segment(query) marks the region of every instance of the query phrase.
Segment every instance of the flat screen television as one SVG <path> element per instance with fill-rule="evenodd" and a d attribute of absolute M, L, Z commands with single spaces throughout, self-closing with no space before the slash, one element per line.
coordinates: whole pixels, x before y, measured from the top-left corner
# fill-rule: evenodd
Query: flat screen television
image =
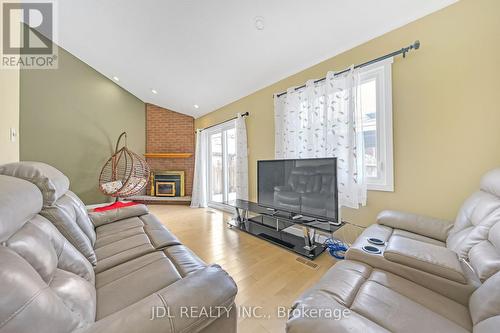
<path fill-rule="evenodd" d="M 336 158 L 316 158 L 310 159 L 264 160 L 258 161 L 258 203 L 262 206 L 280 211 L 289 212 L 315 218 L 321 220 L 337 223 L 338 217 L 337 164 Z"/>

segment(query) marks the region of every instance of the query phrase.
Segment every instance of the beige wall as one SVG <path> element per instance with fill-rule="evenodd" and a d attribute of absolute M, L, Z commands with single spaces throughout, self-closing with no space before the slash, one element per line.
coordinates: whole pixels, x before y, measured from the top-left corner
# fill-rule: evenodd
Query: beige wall
<path fill-rule="evenodd" d="M 249 149 L 250 197 L 256 200 L 256 160 L 274 158 L 273 93 L 282 91 L 291 86 L 303 84 L 307 79 L 323 77 L 328 70 L 338 70 L 379 56 L 407 45 L 418 39 L 423 43 L 421 49 L 408 55 L 406 59 L 396 58 L 393 67 L 393 95 L 395 192 L 369 191 L 367 206 L 358 210 L 343 209 L 344 219 L 366 226 L 373 222 L 377 213 L 384 209 L 397 209 L 415 212 L 451 219 L 464 199 L 477 188 L 480 177 L 485 171 L 500 165 L 500 103 L 498 99 L 500 88 L 500 0 L 463 0 L 455 4 L 285 79 L 196 120 L 195 127 L 200 128 L 232 117 L 238 112 L 250 111 L 247 121 Z"/>
<path fill-rule="evenodd" d="M 31 160 L 42 161 L 55 166 L 67 175 L 71 181 L 71 189 L 75 192 L 87 203 L 95 203 L 107 199 L 98 191 L 98 179 L 101 168 L 112 153 L 118 137 L 123 130 L 128 132 L 128 147 L 141 155 L 145 150 L 145 104 L 141 101 L 63 49 L 59 47 L 59 70 L 21 70 L 20 145 L 21 160 Z"/>
<path fill-rule="evenodd" d="M 0 164 L 18 161 L 19 159 L 19 138 L 16 136 L 14 143 L 10 138 L 10 134 L 11 128 L 14 128 L 17 134 L 19 131 L 19 102 L 20 80 L 20 75 L 19 70 L 13 69 L 0 69 Z"/>
<path fill-rule="evenodd" d="M 11 128 L 15 129 L 16 133 L 19 134 L 19 109 L 20 87 L 20 74 L 19 69 L 0 69 L 0 164 L 19 161 L 19 139 L 17 136 L 13 142 L 10 137 Z M 0 24 L 0 40 L 3 35 L 3 24 Z M 4 0 L 0 0 L 0 6 L 3 6 Z M 8 2 L 19 2 L 14 0 Z M 19 37 L 21 35 L 19 29 Z"/>

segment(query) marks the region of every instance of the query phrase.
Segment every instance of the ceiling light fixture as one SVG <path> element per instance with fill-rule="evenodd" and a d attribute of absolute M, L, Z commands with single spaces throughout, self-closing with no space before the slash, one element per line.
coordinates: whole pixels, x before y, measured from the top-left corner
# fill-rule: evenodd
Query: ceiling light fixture
<path fill-rule="evenodd" d="M 199 107 L 199 105 L 196 104 L 192 106 L 195 108 L 196 109 L 200 108 Z"/>
<path fill-rule="evenodd" d="M 154 94 L 158 94 L 158 92 L 154 89 L 153 89 L 150 91 Z"/>
<path fill-rule="evenodd" d="M 265 26 L 265 24 L 264 17 L 260 16 L 256 16 L 254 19 L 254 24 L 256 29 L 259 30 L 264 30 Z"/>
<path fill-rule="evenodd" d="M 119 81 L 119 78 L 116 76 L 115 77 L 114 75 L 113 80 L 117 82 Z"/>

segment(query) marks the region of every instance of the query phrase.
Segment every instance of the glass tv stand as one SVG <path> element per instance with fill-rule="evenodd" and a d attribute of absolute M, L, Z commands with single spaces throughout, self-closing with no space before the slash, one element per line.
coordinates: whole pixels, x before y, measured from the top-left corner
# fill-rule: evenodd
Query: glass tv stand
<path fill-rule="evenodd" d="M 305 217 L 295 218 L 292 214 L 284 212 L 272 210 L 261 206 L 254 202 L 237 199 L 223 203 L 234 208 L 235 212 L 234 218 L 228 221 L 228 226 L 243 231 L 287 249 L 307 258 L 313 260 L 325 250 L 325 245 L 318 241 L 317 232 L 326 233 L 330 235 L 342 227 L 344 223 L 335 225 L 325 221 L 319 221 L 315 218 Z"/>

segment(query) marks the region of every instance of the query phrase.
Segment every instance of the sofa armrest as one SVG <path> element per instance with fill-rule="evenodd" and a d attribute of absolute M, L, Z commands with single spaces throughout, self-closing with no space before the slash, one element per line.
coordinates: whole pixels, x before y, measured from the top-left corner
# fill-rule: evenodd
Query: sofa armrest
<path fill-rule="evenodd" d="M 235 306 L 234 301 L 237 291 L 237 286 L 231 277 L 216 264 L 197 271 L 144 299 L 109 316 L 103 318 L 88 326 L 78 330 L 72 333 L 134 333 L 138 332 L 161 333 L 198 332 L 216 320 L 229 318 L 231 309 Z"/>
<path fill-rule="evenodd" d="M 397 229 L 400 229 L 411 232 L 428 237 L 445 242 L 450 230 L 453 226 L 453 222 L 419 215 L 410 213 L 387 210 L 380 213 L 377 218 L 377 223 L 383 225 Z"/>
<path fill-rule="evenodd" d="M 389 241 L 383 255 L 385 259 L 402 265 L 410 267 L 460 283 L 466 284 L 467 280 L 463 271 L 458 257 L 456 253 L 444 247 L 419 241 L 405 237 L 397 236 L 392 236 Z"/>
<path fill-rule="evenodd" d="M 148 207 L 142 204 L 131 206 L 114 209 L 100 212 L 88 211 L 88 215 L 93 223 L 95 227 L 110 223 L 127 218 L 145 215 L 149 213 Z"/>

